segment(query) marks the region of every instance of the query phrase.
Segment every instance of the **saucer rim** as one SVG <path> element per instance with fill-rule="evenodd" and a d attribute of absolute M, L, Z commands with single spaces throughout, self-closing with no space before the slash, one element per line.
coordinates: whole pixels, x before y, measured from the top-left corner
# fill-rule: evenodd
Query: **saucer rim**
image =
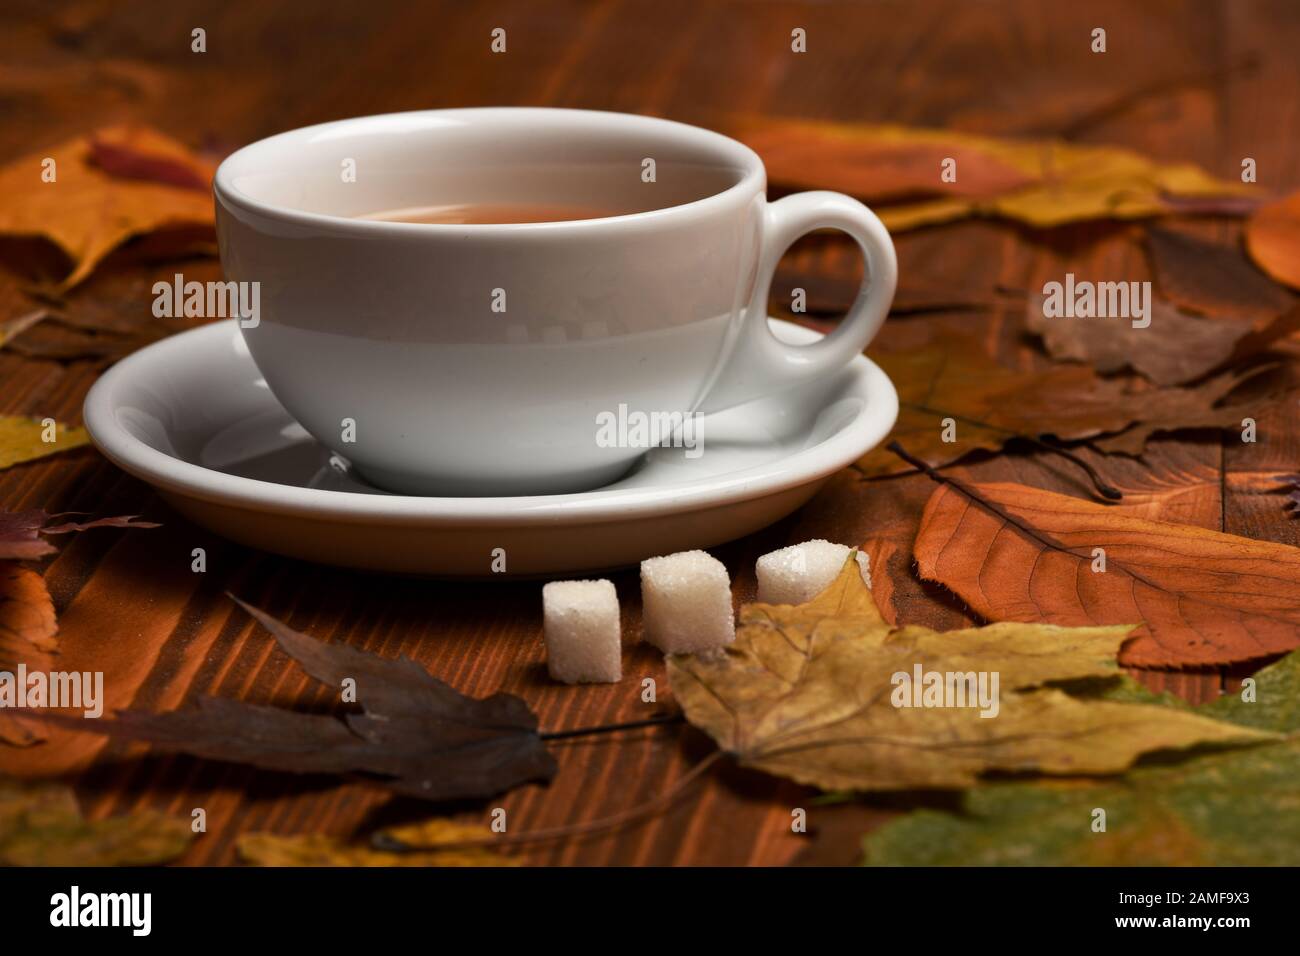
<path fill-rule="evenodd" d="M 677 485 L 601 490 L 546 496 L 452 497 L 386 494 L 376 495 L 330 489 L 303 488 L 225 473 L 163 453 L 127 431 L 116 419 L 119 388 L 148 379 L 140 374 L 171 352 L 199 351 L 206 340 L 237 335 L 237 319 L 228 319 L 173 335 L 132 353 L 102 374 L 87 394 L 83 408 L 84 424 L 96 448 L 118 467 L 164 492 L 254 511 L 307 516 L 348 523 L 391 523 L 428 522 L 440 525 L 544 525 L 559 519 L 597 523 L 654 515 L 666 509 L 676 512 L 707 509 L 732 502 L 772 495 L 821 480 L 852 463 L 883 440 L 895 424 L 899 410 L 897 392 L 887 374 L 861 353 L 847 367 L 865 382 L 866 400 L 855 418 L 822 443 L 724 476 L 707 476 Z M 771 321 L 795 344 L 810 344 L 824 337 L 822 333 L 774 317 Z"/>

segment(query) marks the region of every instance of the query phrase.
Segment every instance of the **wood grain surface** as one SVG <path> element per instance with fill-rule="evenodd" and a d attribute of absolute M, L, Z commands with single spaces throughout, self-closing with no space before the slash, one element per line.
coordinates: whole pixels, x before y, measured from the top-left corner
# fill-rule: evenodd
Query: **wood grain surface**
<path fill-rule="evenodd" d="M 526 104 L 625 110 L 709 125 L 732 113 L 923 124 L 1000 135 L 1062 135 L 1076 142 L 1121 144 L 1233 178 L 1246 155 L 1257 160 L 1261 188 L 1281 192 L 1299 187 L 1300 6 L 1282 0 L 1062 4 L 1041 2 L 704 3 L 693 0 L 606 3 L 318 2 L 21 3 L 8 2 L 0 47 L 0 161 L 112 122 L 140 121 L 217 154 L 283 129 L 346 116 L 417 108 Z M 571 688 L 552 684 L 544 673 L 539 582 L 448 583 L 362 574 L 253 552 L 186 523 L 147 488 L 87 449 L 0 472 L 0 505 L 143 516 L 164 523 L 157 531 L 98 530 L 70 537 L 43 569 L 60 615 L 62 658 L 69 668 L 104 671 L 109 707 L 175 708 L 208 693 L 305 709 L 329 708 L 330 693 L 306 679 L 225 594 L 229 591 L 321 639 L 412 657 L 465 693 L 517 692 L 552 730 L 643 718 L 673 708 L 659 654 L 640 646 L 629 651 L 620 685 Z M 104 742 L 98 735 L 57 731 L 45 745 L 0 751 L 0 769 L 26 775 L 67 774 L 92 817 L 150 806 L 185 816 L 204 807 L 209 827 L 182 862 L 232 864 L 240 832 L 354 834 L 379 824 L 425 816 L 430 809 L 363 785 L 277 775 Z M 720 764 L 667 812 L 609 834 L 521 851 L 525 863 L 603 865 L 851 863 L 861 834 L 896 811 L 888 801 L 818 808 L 805 788 Z M 1300 462 L 1296 396 L 1261 418 L 1254 446 L 1203 436 L 1156 440 L 1143 461 L 1089 457 L 1153 515 L 1300 546 L 1300 521 L 1286 519 L 1268 478 Z M 1068 270 L 1113 279 L 1149 278 L 1138 227 L 1094 223 L 1038 235 L 1005 223 L 969 222 L 898 237 L 903 287 L 940 296 L 947 289 L 1032 288 Z M 560 771 L 550 786 L 528 786 L 496 801 L 451 808 L 464 821 L 486 821 L 491 807 L 505 807 L 512 832 L 596 819 L 659 795 L 712 749 L 702 735 L 677 725 L 556 743 Z M 889 565 L 901 619 L 943 628 L 971 621 L 958 600 L 910 575 L 909 541 L 933 484 L 920 474 L 867 482 L 846 470 L 798 514 L 758 534 L 715 550 L 731 570 L 737 604 L 754 597 L 753 560 L 770 549 L 815 536 L 857 544 L 884 530 L 904 542 Z M 0 412 L 76 421 L 98 363 L 41 361 L 0 350 Z M 976 330 L 1007 364 L 1045 361 L 1020 335 L 1011 306 L 894 316 L 885 343 L 954 327 Z M 1062 459 L 1020 451 L 975 459 L 953 472 L 980 481 L 1007 480 L 1082 496 L 1084 476 Z M 147 311 L 151 278 L 177 269 L 120 262 L 101 271 L 79 295 L 115 308 Z M 1142 673 L 1147 684 L 1206 701 L 1240 673 Z M 836 268 L 842 245 L 809 239 L 786 258 L 793 269 Z M 616 575 L 627 641 L 636 639 L 640 607 L 635 572 Z M 0 271 L 0 321 L 19 315 L 21 277 Z M 1237 237 L 1238 224 L 1209 221 L 1174 226 L 1223 241 Z M 1093 26 L 1108 29 L 1108 53 L 1092 55 L 1087 41 Z M 808 807 L 811 834 L 790 833 L 793 807 Z M 659 680 L 659 703 L 641 702 L 641 677 Z M 507 28 L 508 53 L 492 55 L 489 32 Z M 190 30 L 206 28 L 208 53 L 190 53 Z M 807 30 L 808 53 L 790 53 L 792 28 Z M 192 548 L 207 548 L 208 572 L 190 571 Z M 199 279 L 209 261 L 183 265 Z"/>

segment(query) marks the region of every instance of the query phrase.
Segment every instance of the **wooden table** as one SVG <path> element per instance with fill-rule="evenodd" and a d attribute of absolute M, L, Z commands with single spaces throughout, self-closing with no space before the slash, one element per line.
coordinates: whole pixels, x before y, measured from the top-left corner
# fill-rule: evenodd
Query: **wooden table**
<path fill-rule="evenodd" d="M 707 124 L 728 112 L 933 125 L 991 134 L 1060 134 L 1074 141 L 1124 144 L 1165 160 L 1189 160 L 1228 178 L 1254 156 L 1263 186 L 1281 192 L 1300 186 L 1299 8 L 1285 0 L 1061 4 L 1040 2 L 702 3 L 696 0 L 608 3 L 335 2 L 279 5 L 177 1 L 164 4 L 75 3 L 9 14 L 0 42 L 0 156 L 6 159 L 114 121 L 140 121 L 217 152 L 287 128 L 352 115 L 429 107 L 535 104 L 633 111 Z M 105 670 L 109 707 L 175 708 L 208 693 L 306 709 L 329 706 L 329 693 L 305 678 L 224 594 L 231 591 L 323 640 L 345 641 L 384 655 L 408 654 L 459 689 L 480 696 L 503 689 L 525 697 L 548 730 L 639 719 L 671 705 L 641 703 L 639 676 L 665 680 L 660 655 L 642 647 L 629 652 L 622 684 L 571 689 L 548 682 L 543 664 L 538 582 L 455 584 L 357 574 L 251 551 L 190 525 L 93 451 L 84 450 L 0 472 L 3 507 L 141 514 L 165 524 L 152 532 L 94 531 L 67 539 L 44 570 L 60 614 L 64 661 L 78 669 Z M 365 785 L 301 779 L 109 744 L 97 735 L 58 733 L 40 747 L 0 752 L 0 766 L 14 773 L 70 773 L 87 812 L 98 817 L 149 805 L 183 816 L 205 807 L 209 828 L 183 860 L 192 864 L 232 863 L 241 831 L 339 834 L 430 812 Z M 558 864 L 771 864 L 854 861 L 859 835 L 894 812 L 887 803 L 812 808 L 812 791 L 750 772 L 719 766 L 668 812 L 605 836 L 528 850 L 525 862 Z M 1294 397 L 1261 419 L 1255 446 L 1204 435 L 1155 441 L 1143 462 L 1090 458 L 1151 513 L 1251 537 L 1300 545 L 1300 522 L 1286 519 L 1266 479 L 1300 461 Z M 897 239 L 902 276 L 913 284 L 1035 287 L 1069 269 L 1113 279 L 1149 277 L 1133 227 L 1099 223 L 1036 235 L 1006 224 L 975 222 L 906 234 Z M 550 787 L 528 786 L 486 804 L 452 808 L 469 822 L 502 805 L 514 831 L 594 819 L 659 795 L 712 748 L 700 734 L 674 726 L 557 743 L 560 771 Z M 754 596 L 753 560 L 770 549 L 816 536 L 858 544 L 880 528 L 911 530 L 933 485 L 919 474 L 868 483 L 846 471 L 800 513 L 752 537 L 715 549 L 732 573 L 737 604 Z M 95 365 L 32 360 L 0 351 L 0 411 L 77 421 Z M 1080 474 L 1059 459 L 1020 452 L 975 460 L 953 473 L 1086 495 Z M 1016 332 L 1018 317 L 1000 309 L 891 318 L 896 335 L 921 322 L 975 329 L 1008 365 L 1044 361 Z M 913 579 L 905 550 L 891 562 L 901 619 L 946 629 L 970 621 L 956 598 Z M 112 267 L 81 294 L 146 310 L 150 277 L 175 267 Z M 1147 683 L 1200 701 L 1216 695 L 1228 675 L 1213 671 L 1142 675 Z M 616 577 L 631 635 L 640 620 L 635 572 Z M 1215 221 L 1180 227 L 1223 240 L 1236 236 L 1237 224 Z M 809 807 L 812 835 L 790 833 L 791 808 Z M 490 30 L 507 28 L 508 53 L 489 52 Z M 22 308 L 10 276 L 0 319 Z M 1094 26 L 1108 29 L 1108 53 L 1089 52 Z M 792 28 L 807 30 L 808 53 L 790 53 Z M 191 548 L 207 548 L 208 572 L 191 572 Z M 190 52 L 190 30 L 207 29 L 207 53 Z M 806 267 L 822 252 L 800 249 L 790 259 Z"/>

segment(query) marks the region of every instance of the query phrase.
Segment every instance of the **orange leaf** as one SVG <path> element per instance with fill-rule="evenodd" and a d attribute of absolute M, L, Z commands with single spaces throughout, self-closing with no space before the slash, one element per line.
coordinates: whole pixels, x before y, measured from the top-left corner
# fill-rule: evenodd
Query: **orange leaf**
<path fill-rule="evenodd" d="M 1035 183 L 1036 177 L 962 140 L 959 136 L 924 135 L 921 130 L 908 137 L 895 129 L 798 121 L 778 121 L 753 125 L 739 131 L 740 138 L 761 155 L 773 182 L 806 188 L 832 188 L 879 202 L 940 196 L 984 199 Z M 940 175 L 944 161 L 952 160 L 961 173 L 954 182 L 942 183 Z"/>
<path fill-rule="evenodd" d="M 89 161 L 109 174 L 119 178 L 174 185 L 209 195 L 212 188 L 213 169 L 180 144 L 152 130 L 142 127 L 120 127 L 101 130 L 91 134 Z"/>
<path fill-rule="evenodd" d="M 1144 623 L 1119 655 L 1121 664 L 1138 667 L 1215 666 L 1277 654 L 1300 646 L 1300 549 L 1181 524 L 1138 518 L 1126 510 L 1015 484 L 961 484 L 961 490 L 944 484 L 928 500 L 913 552 L 921 576 L 955 590 L 980 616 L 993 621 L 1041 622 L 1066 626 Z"/>
<path fill-rule="evenodd" d="M 950 130 L 883 124 L 865 124 L 733 116 L 720 121 L 732 135 L 747 143 L 762 156 L 773 184 L 794 188 L 821 188 L 841 190 L 873 203 L 894 203 L 875 209 L 891 233 L 972 216 L 1000 217 L 1043 229 L 1094 219 L 1138 219 L 1180 212 L 1242 215 L 1254 208 L 1259 194 L 1254 186 L 1219 179 L 1193 165 L 1162 163 L 1121 147 L 1079 145 L 1056 139 L 1002 139 Z"/>
<path fill-rule="evenodd" d="M 1295 193 L 1279 201 L 1260 207 L 1247 222 L 1245 236 L 1247 249 L 1254 262 L 1273 279 L 1300 290 L 1300 193 Z"/>
<path fill-rule="evenodd" d="M 131 237 L 177 227 L 212 226 L 215 213 L 209 187 L 212 169 L 178 143 L 154 131 L 141 128 L 106 129 L 19 158 L 0 168 L 0 234 L 43 237 L 56 245 L 72 260 L 73 268 L 60 285 L 65 290 L 84 280 L 104 257 Z"/>
<path fill-rule="evenodd" d="M 54 636 L 57 632 L 56 616 L 52 601 L 41 576 L 12 562 L 0 562 L 0 671 L 14 673 L 19 664 L 26 664 L 29 670 L 48 671 L 55 646 Z M 0 742 L 18 745 L 28 745 L 45 738 L 40 724 L 6 709 L 0 709 Z"/>

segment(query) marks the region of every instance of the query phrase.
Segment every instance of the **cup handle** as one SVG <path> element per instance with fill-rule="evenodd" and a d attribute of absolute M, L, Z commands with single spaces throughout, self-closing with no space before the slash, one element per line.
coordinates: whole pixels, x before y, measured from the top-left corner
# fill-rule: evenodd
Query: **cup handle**
<path fill-rule="evenodd" d="M 792 195 L 766 205 L 764 209 L 759 263 L 753 295 L 743 315 L 732 352 L 696 410 L 704 414 L 731 407 L 841 369 L 863 350 L 880 328 L 888 312 L 897 284 L 897 262 L 894 247 L 886 229 L 871 209 L 849 196 L 829 191 L 811 191 Z M 770 286 L 780 257 L 797 238 L 818 228 L 838 228 L 856 241 L 866 260 L 866 274 L 855 301 L 837 328 L 822 340 L 806 346 L 789 345 L 776 339 L 768 326 L 767 305 Z"/>

